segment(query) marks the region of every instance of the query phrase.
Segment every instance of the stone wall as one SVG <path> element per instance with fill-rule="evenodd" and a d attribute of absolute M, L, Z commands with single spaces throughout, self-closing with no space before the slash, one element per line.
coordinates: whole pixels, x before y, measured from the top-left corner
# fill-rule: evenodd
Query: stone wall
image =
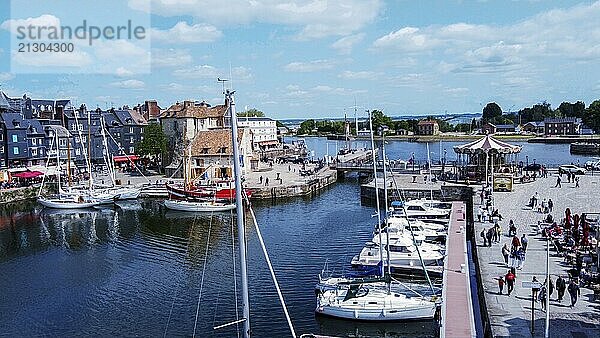
<path fill-rule="evenodd" d="M 334 183 L 337 181 L 337 173 L 333 170 L 325 170 L 324 172 L 320 173 L 318 177 L 307 181 L 305 183 L 296 185 L 284 186 L 265 187 L 258 189 L 254 189 L 251 198 L 253 200 L 276 199 L 280 199 L 301 196 L 305 196 L 317 194 L 321 190 Z"/>

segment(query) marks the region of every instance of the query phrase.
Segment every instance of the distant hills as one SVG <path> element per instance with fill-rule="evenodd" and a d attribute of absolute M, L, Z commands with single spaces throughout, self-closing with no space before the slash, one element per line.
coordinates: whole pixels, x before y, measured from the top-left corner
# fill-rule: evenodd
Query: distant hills
<path fill-rule="evenodd" d="M 466 112 L 464 113 L 456 113 L 420 115 L 413 115 L 391 116 L 392 120 L 398 121 L 416 119 L 424 119 L 431 115 L 436 118 L 445 120 L 452 124 L 463 123 L 470 123 L 473 118 L 479 119 L 483 115 L 480 113 L 472 113 Z M 281 119 L 279 121 L 286 126 L 289 127 L 299 126 L 304 121 L 311 119 L 318 121 L 322 121 L 326 120 L 331 121 L 343 121 L 344 117 L 328 117 L 320 118 L 309 117 L 305 118 Z M 360 122 L 366 120 L 366 117 L 362 116 L 358 118 Z M 354 118 L 348 115 L 347 119 L 352 122 Z"/>

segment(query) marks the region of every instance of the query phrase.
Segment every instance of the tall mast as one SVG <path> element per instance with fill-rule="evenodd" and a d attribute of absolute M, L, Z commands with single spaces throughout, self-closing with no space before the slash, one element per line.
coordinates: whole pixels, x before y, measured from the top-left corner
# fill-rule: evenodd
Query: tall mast
<path fill-rule="evenodd" d="M 369 115 L 369 121 L 371 141 L 372 151 L 372 156 L 374 175 L 375 196 L 376 204 L 376 208 L 377 224 L 379 236 L 379 252 L 380 262 L 384 261 L 383 260 L 383 252 L 381 234 L 381 219 L 380 210 L 379 193 L 377 175 L 377 165 L 375 151 L 374 138 L 371 112 L 367 111 Z M 383 267 L 382 268 L 381 273 L 382 277 L 385 277 L 385 273 Z"/>
<path fill-rule="evenodd" d="M 70 168 L 71 160 L 71 153 L 70 142 L 67 142 L 67 171 L 68 183 L 69 189 L 71 186 L 71 166 Z"/>
<path fill-rule="evenodd" d="M 60 172 L 61 174 L 60 157 L 60 146 L 58 132 L 57 130 L 55 133 L 57 148 L 56 156 L 57 160 L 57 166 L 58 186 L 58 193 L 60 196 L 61 192 L 61 177 Z M 69 141 L 68 139 L 67 142 Z"/>
<path fill-rule="evenodd" d="M 356 136 L 358 136 L 358 126 L 357 111 L 357 107 L 356 100 L 355 98 L 354 107 L 354 116 L 355 122 Z"/>
<path fill-rule="evenodd" d="M 91 134 L 91 114 L 89 110 L 87 111 L 88 133 L 88 142 L 87 146 L 88 150 L 88 158 L 89 156 L 88 164 L 89 182 L 89 186 L 90 192 L 93 188 L 92 167 L 91 160 L 92 162 L 91 149 L 91 141 L 92 143 Z"/>
<path fill-rule="evenodd" d="M 236 206 L 237 219 L 238 237 L 240 260 L 240 267 L 242 292 L 244 323 L 244 337 L 250 337 L 250 315 L 249 302 L 248 281 L 246 255 L 246 244 L 242 195 L 241 173 L 240 160 L 240 154 L 238 141 L 237 137 L 238 133 L 237 122 L 234 98 L 234 91 L 227 90 L 225 93 L 229 107 L 231 118 L 232 141 L 235 184 Z"/>
<path fill-rule="evenodd" d="M 388 198 L 387 175 L 386 161 L 385 144 L 385 132 L 382 128 L 382 147 L 383 169 L 384 196 L 385 208 L 385 212 L 384 214 L 387 222 L 388 216 Z M 386 243 L 387 251 L 386 249 L 387 271 L 388 275 L 391 276 L 390 256 L 389 245 L 390 245 L 389 238 L 389 227 L 386 231 Z M 391 286 L 392 285 L 388 284 L 388 294 L 391 293 Z"/>

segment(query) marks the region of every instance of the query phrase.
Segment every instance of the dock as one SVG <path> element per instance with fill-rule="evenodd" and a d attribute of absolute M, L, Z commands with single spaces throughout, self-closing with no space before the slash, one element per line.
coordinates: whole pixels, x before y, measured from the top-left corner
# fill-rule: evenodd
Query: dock
<path fill-rule="evenodd" d="M 548 178 L 540 178 L 531 183 L 516 185 L 513 192 L 494 193 L 494 204 L 504 218 L 500 222 L 502 233 L 500 243 L 495 243 L 490 247 L 484 247 L 479 232 L 490 227 L 494 224 L 475 222 L 476 247 L 485 300 L 493 337 L 532 337 L 531 330 L 532 309 L 531 304 L 531 290 L 522 287 L 522 281 L 531 282 L 534 275 L 542 283 L 545 279 L 546 253 L 546 241 L 537 230 L 537 224 L 545 215 L 527 207 L 530 198 L 537 192 L 540 200 L 551 198 L 554 204 L 551 216 L 560 221 L 563 217 L 567 207 L 575 214 L 598 212 L 598 188 L 600 184 L 600 176 L 585 175 L 580 177 L 580 187 L 575 187 L 575 183 L 568 183 L 564 179 L 561 188 L 555 188 L 557 175 L 554 170 Z M 568 292 L 561 302 L 558 302 L 556 288 L 550 298 L 550 314 L 549 337 L 600 337 L 600 303 L 594 299 L 593 291 L 586 287 L 580 287 L 581 294 L 575 306 L 571 309 Z M 511 219 L 515 222 L 518 237 L 525 233 L 528 238 L 528 247 L 522 269 L 517 269 L 514 292 L 508 297 L 506 285 L 503 294 L 499 294 L 497 278 L 506 274 L 508 270 L 501 253 L 501 247 L 506 242 L 510 248 L 511 237 L 508 236 L 508 224 Z M 551 279 L 555 282 L 558 275 L 566 277 L 569 268 L 564 259 L 551 248 L 550 255 L 550 269 Z M 544 337 L 545 314 L 539 301 L 534 303 L 534 337 Z M 476 192 L 473 203 L 476 211 L 481 199 Z"/>
<path fill-rule="evenodd" d="M 466 221 L 466 217 L 465 210 L 466 206 L 464 202 L 453 202 L 446 244 L 446 255 L 444 263 L 444 270 L 442 300 L 443 298 L 440 333 L 440 337 L 475 337 L 476 335 L 474 314 L 473 311 L 469 270 L 469 262 L 467 254 Z"/>

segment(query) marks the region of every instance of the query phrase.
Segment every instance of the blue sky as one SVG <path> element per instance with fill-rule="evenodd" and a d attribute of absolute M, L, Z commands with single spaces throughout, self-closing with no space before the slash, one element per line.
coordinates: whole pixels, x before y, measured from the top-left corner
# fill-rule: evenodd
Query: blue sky
<path fill-rule="evenodd" d="M 556 107 L 563 101 L 583 100 L 587 104 L 600 97 L 600 1 L 519 1 L 289 0 L 130 0 L 121 2 L 125 8 L 117 12 L 101 11 L 94 19 L 108 21 L 147 15 L 151 20 L 151 68 L 146 68 L 141 51 L 128 45 L 104 45 L 104 59 L 112 59 L 102 74 L 80 74 L 76 71 L 62 74 L 24 74 L 11 72 L 11 34 L 7 20 L 39 19 L 46 13 L 63 23 L 91 16 L 89 6 L 61 7 L 60 0 L 47 9 L 41 4 L 18 17 L 10 17 L 10 4 L 4 0 L 0 5 L 0 88 L 13 97 L 26 93 L 34 98 L 69 98 L 92 107 L 131 105 L 155 98 L 163 108 L 183 99 L 205 100 L 214 104 L 222 102 L 221 87 L 216 77 L 229 78 L 237 94 L 238 110 L 252 106 L 275 118 L 339 117 L 352 112 L 355 100 L 360 111 L 379 108 L 389 115 L 477 112 L 488 102 L 495 101 L 506 111 L 528 106 L 546 100 Z M 78 69 L 88 71 L 83 59 L 73 57 L 64 62 L 82 63 Z"/>

